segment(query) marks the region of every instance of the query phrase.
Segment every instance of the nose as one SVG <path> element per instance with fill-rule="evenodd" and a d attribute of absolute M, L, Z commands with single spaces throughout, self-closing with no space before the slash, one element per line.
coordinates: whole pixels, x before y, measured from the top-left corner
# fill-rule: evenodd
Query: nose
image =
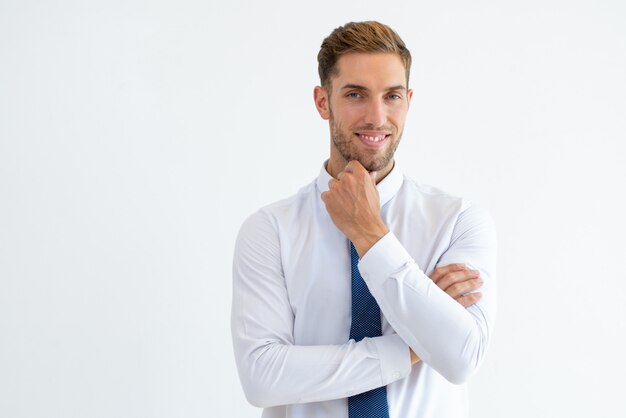
<path fill-rule="evenodd" d="M 372 125 L 377 128 L 385 125 L 386 121 L 386 113 L 385 104 L 379 99 L 371 99 L 368 104 L 366 109 L 365 118 L 364 122 L 369 125 Z"/>

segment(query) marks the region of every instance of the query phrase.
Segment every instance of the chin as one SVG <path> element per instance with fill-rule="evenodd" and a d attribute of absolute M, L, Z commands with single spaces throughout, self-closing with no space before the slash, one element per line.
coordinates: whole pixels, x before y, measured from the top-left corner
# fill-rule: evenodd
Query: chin
<path fill-rule="evenodd" d="M 365 162 L 364 162 L 360 160 L 359 161 L 368 172 L 379 171 L 384 170 L 389 165 L 389 161 L 383 162 L 371 162 L 373 161 Z"/>

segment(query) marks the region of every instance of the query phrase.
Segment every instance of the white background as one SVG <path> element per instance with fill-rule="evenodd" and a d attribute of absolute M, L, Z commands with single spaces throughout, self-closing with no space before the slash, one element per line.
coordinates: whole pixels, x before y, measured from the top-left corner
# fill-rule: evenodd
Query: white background
<path fill-rule="evenodd" d="M 499 232 L 499 310 L 496 333 L 486 362 L 470 383 L 472 417 L 624 417 L 626 410 L 623 400 L 626 273 L 625 261 L 626 105 L 626 3 L 618 0 L 436 1 L 320 1 L 307 3 L 268 1 L 58 1 L 0 0 L 0 417 L 259 417 L 261 411 L 248 405 L 239 384 L 232 353 L 229 328 L 232 246 L 242 220 L 261 206 L 292 194 L 315 177 L 328 152 L 328 128 L 313 109 L 312 90 L 317 83 L 316 56 L 320 43 L 333 28 L 351 20 L 375 19 L 391 25 L 404 38 L 414 57 L 411 83 L 415 93 L 398 159 L 403 171 L 414 179 L 475 200 L 491 211 Z"/>

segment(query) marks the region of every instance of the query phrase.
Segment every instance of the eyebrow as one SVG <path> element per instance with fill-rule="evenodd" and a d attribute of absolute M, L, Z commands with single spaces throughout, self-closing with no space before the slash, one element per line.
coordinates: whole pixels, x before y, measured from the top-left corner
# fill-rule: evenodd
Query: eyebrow
<path fill-rule="evenodd" d="M 356 89 L 365 91 L 369 91 L 370 90 L 366 87 L 361 85 L 348 83 L 350 84 L 348 84 L 344 85 L 341 89 Z M 385 89 L 385 91 L 400 90 L 407 90 L 407 88 L 403 85 L 395 85 L 397 86 L 392 86 Z"/>

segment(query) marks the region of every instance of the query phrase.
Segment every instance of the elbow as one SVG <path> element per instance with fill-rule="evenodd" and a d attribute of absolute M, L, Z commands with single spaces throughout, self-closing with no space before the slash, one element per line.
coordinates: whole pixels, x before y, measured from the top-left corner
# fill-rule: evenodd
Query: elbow
<path fill-rule="evenodd" d="M 246 381 L 242 380 L 242 385 L 245 397 L 250 404 L 256 407 L 265 408 L 283 405 L 289 403 L 288 400 L 281 396 L 280 392 L 274 388 L 269 384 L 265 383 L 260 380 L 252 378 L 250 378 Z"/>
<path fill-rule="evenodd" d="M 461 385 L 466 383 L 473 374 L 477 367 L 471 367 L 471 365 L 458 365 L 458 366 L 445 371 L 442 375 L 446 380 L 455 385 Z"/>
<path fill-rule="evenodd" d="M 427 358 L 429 357 L 424 356 L 423 361 L 430 367 L 451 384 L 458 385 L 466 384 L 477 368 L 477 363 L 461 357 L 446 357 L 440 356 Z"/>
<path fill-rule="evenodd" d="M 485 354 L 487 345 L 486 339 L 479 335 L 468 339 L 462 351 L 443 361 L 437 371 L 449 382 L 456 385 L 461 385 L 466 383 L 478 369 Z"/>
<path fill-rule="evenodd" d="M 255 407 L 264 408 L 275 406 L 282 404 L 277 396 L 277 391 L 275 390 L 256 373 L 251 370 L 240 370 L 240 379 L 244 394 L 248 402 Z"/>
<path fill-rule="evenodd" d="M 270 407 L 275 405 L 270 402 L 270 398 L 262 389 L 259 385 L 249 385 L 243 385 L 244 391 L 245 396 L 248 402 L 253 406 L 261 408 L 265 408 Z"/>
<path fill-rule="evenodd" d="M 248 402 L 255 407 L 264 408 L 286 404 L 285 394 L 279 389 L 280 375 L 270 365 L 274 363 L 275 358 L 271 358 L 271 349 L 266 346 L 264 350 L 239 358 L 237 362 L 240 379 L 244 394 Z"/>

